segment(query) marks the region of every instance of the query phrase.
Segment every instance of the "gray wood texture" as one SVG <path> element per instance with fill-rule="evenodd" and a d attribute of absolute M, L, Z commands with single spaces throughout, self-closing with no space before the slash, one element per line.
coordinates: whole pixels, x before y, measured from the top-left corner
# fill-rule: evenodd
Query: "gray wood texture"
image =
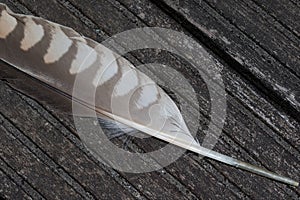
<path fill-rule="evenodd" d="M 225 83 L 228 103 L 227 116 L 223 132 L 214 150 L 266 168 L 296 179 L 300 180 L 300 89 L 300 44 L 299 32 L 300 22 L 300 7 L 296 0 L 272 1 L 245 1 L 183 0 L 175 1 L 127 0 L 109 1 L 49 0 L 45 1 L 27 0 L 0 0 L 1 3 L 5 3 L 15 12 L 39 16 L 73 28 L 84 35 L 100 42 L 112 35 L 133 28 L 151 26 L 163 27 L 183 32 L 196 40 L 212 54 L 222 72 L 222 77 Z M 119 172 L 105 166 L 90 155 L 77 136 L 71 117 L 58 111 L 51 106 L 37 101 L 13 89 L 4 80 L 0 80 L 0 157 L 0 193 L 1 197 L 9 199 L 228 199 L 300 199 L 300 189 L 281 184 L 207 159 L 201 159 L 196 155 L 189 152 L 170 166 L 155 172 L 140 174 L 132 174 Z M 135 64 L 157 62 L 169 65 L 180 71 L 188 77 L 198 95 L 201 117 L 200 122 L 204 131 L 209 121 L 210 103 L 208 91 L 202 79 L 190 69 L 188 65 L 177 57 L 166 52 L 149 50 L 134 52 L 126 57 Z M 129 148 L 141 151 L 146 151 L 154 148 L 155 144 L 131 142 Z M 199 130 L 198 138 L 203 138 L 203 131 Z"/>

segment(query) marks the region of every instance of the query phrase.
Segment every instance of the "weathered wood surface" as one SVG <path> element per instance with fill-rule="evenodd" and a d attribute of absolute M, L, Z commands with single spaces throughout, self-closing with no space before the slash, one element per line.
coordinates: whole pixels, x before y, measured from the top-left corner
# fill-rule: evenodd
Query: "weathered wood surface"
<path fill-rule="evenodd" d="M 228 95 L 227 118 L 223 132 L 215 150 L 273 170 L 281 174 L 300 179 L 299 112 L 300 79 L 299 70 L 299 14 L 300 8 L 293 1 L 275 2 L 273 6 L 266 1 L 195 1 L 191 0 L 179 1 L 157 1 L 141 0 L 97 1 L 61 0 L 38 1 L 32 0 L 0 0 L 16 12 L 36 15 L 71 27 L 85 35 L 99 41 L 117 33 L 136 27 L 155 26 L 169 28 L 183 32 L 199 41 L 215 58 L 222 73 Z M 92 157 L 84 148 L 75 133 L 71 117 L 61 114 L 49 106 L 43 105 L 21 94 L 7 85 L 5 81 L 0 81 L 0 88 L 1 178 L 0 195 L 9 199 L 25 198 L 70 199 L 203 199 L 300 199 L 300 189 L 291 187 L 206 159 L 199 159 L 196 155 L 188 153 L 173 164 L 160 171 L 142 174 L 127 174 L 108 168 Z M 207 89 L 200 78 L 195 76 L 185 63 L 176 57 L 165 52 L 140 51 L 127 56 L 133 63 L 137 64 L 153 62 L 164 63 L 181 71 L 192 80 L 191 83 L 197 92 L 200 105 L 201 123 L 204 130 L 209 120 L 210 102 Z M 151 144 L 131 144 L 129 148 L 146 150 L 151 149 Z M 200 129 L 199 138 L 203 137 Z"/>

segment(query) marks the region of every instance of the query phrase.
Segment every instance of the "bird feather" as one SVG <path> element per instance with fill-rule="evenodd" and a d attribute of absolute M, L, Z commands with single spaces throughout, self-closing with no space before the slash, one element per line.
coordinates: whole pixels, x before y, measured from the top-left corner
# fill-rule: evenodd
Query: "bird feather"
<path fill-rule="evenodd" d="M 110 119 L 122 124 L 124 130 L 128 129 L 129 133 L 135 129 L 183 148 L 234 166 L 293 185 L 299 185 L 295 181 L 275 174 L 266 170 L 258 168 L 230 157 L 202 147 L 191 134 L 179 110 L 173 100 L 153 81 L 147 76 L 135 68 L 131 63 L 103 45 L 81 35 L 72 29 L 46 20 L 38 17 L 16 14 L 9 10 L 6 5 L 0 3 L 0 58 L 7 64 L 1 63 L 1 79 L 10 79 L 9 83 L 21 90 L 28 91 L 34 96 L 56 95 L 62 105 L 69 103 L 72 98 L 80 105 L 93 109 L 105 120 Z M 74 82 L 79 78 L 81 86 L 80 95 L 73 93 Z M 40 88 L 43 94 L 39 94 L 32 87 Z M 95 97 L 91 95 L 89 91 L 95 91 Z M 11 70 L 18 70 L 18 73 L 11 73 Z"/>

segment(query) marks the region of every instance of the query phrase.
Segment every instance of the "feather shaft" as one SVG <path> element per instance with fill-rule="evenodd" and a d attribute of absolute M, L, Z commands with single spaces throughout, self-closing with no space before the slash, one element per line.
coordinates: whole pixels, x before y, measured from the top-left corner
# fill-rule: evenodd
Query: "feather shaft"
<path fill-rule="evenodd" d="M 158 134 L 152 134 L 158 131 L 150 129 L 152 128 L 142 126 L 131 121 L 115 116 L 110 113 L 103 111 L 97 110 L 102 114 L 107 116 L 120 122 L 131 126 L 152 136 L 171 143 L 180 147 L 191 151 L 220 162 L 257 174 L 271 179 L 291 185 L 297 187 L 299 186 L 299 182 L 284 176 L 279 175 L 273 172 L 267 170 L 236 159 L 209 149 L 203 147 L 198 144 L 194 143 L 188 139 L 186 140 L 179 139 L 163 133 L 161 132 Z"/>

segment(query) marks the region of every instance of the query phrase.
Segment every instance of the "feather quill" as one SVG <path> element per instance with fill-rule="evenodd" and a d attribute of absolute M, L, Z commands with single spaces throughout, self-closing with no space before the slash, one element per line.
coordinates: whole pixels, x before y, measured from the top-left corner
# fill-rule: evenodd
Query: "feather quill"
<path fill-rule="evenodd" d="M 95 109 L 98 114 L 107 118 L 115 120 L 119 123 L 183 148 L 218 161 L 262 175 L 291 185 L 298 186 L 298 182 L 240 161 L 230 157 L 202 147 L 193 137 L 190 133 L 177 106 L 169 96 L 147 76 L 139 71 L 129 62 L 123 58 L 118 58 L 114 63 L 108 63 L 118 57 L 114 52 L 100 44 L 79 34 L 72 29 L 43 19 L 31 16 L 16 14 L 9 10 L 6 5 L 0 3 L 0 58 L 10 66 L 1 63 L 1 78 L 7 78 L 6 72 L 17 69 L 18 73 L 9 82 L 18 89 L 31 92 L 32 96 L 40 95 L 32 87 L 42 88 L 45 93 L 55 93 L 60 99 L 60 103 L 64 105 L 63 101 L 70 101 L 76 75 L 80 74 L 83 79 L 84 86 L 80 98 L 73 96 L 81 105 L 93 108 L 93 98 L 87 91 L 92 88 L 96 91 Z M 129 106 L 130 114 L 124 108 L 128 98 L 131 98 Z M 113 111 L 110 105 L 113 97 L 116 106 Z M 19 80 L 30 80 L 25 82 Z M 164 124 L 160 125 L 162 120 Z"/>

